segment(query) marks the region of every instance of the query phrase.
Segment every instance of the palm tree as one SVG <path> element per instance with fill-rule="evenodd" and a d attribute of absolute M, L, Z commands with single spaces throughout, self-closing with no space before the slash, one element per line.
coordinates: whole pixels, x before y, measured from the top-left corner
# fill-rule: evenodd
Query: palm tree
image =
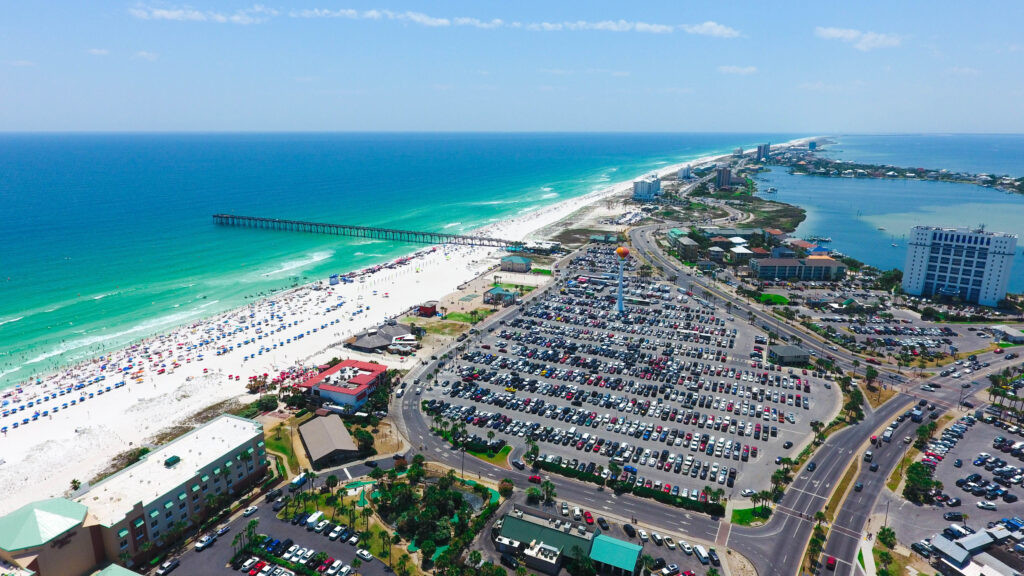
<path fill-rule="evenodd" d="M 814 516 L 816 523 L 820 526 L 821 524 L 825 523 L 826 519 L 826 514 L 820 510 L 815 512 Z"/>
<path fill-rule="evenodd" d="M 247 547 L 252 543 L 255 538 L 257 528 L 259 524 L 259 519 L 251 519 L 247 524 L 244 532 L 245 534 L 245 546 Z"/>
<path fill-rule="evenodd" d="M 383 550 L 387 552 L 388 556 L 388 566 L 390 567 L 392 564 L 391 555 L 392 557 L 392 539 L 390 535 L 386 530 L 382 530 L 379 534 L 379 537 Z"/>
<path fill-rule="evenodd" d="M 124 567 L 128 567 L 129 560 L 131 559 L 131 554 L 126 550 L 119 553 L 118 557 Z"/>
<path fill-rule="evenodd" d="M 469 555 L 468 560 L 471 567 L 476 568 L 480 565 L 482 558 L 482 554 L 477 550 L 472 550 Z"/>
<path fill-rule="evenodd" d="M 765 490 L 761 490 L 763 491 L 758 492 L 759 500 L 762 506 L 762 513 L 764 507 L 767 503 L 770 507 L 773 495 L 771 491 Z"/>
<path fill-rule="evenodd" d="M 362 564 L 361 560 L 358 556 L 353 559 L 353 560 L 351 564 L 352 569 L 354 573 L 357 573 Z"/>
<path fill-rule="evenodd" d="M 364 529 L 368 530 L 368 523 L 370 518 L 374 513 L 368 505 L 361 510 L 361 514 L 364 520 Z"/>
<path fill-rule="evenodd" d="M 242 547 L 243 533 L 239 532 L 234 535 L 232 542 L 232 549 L 234 554 L 238 554 L 238 553 Z"/>
<path fill-rule="evenodd" d="M 540 487 L 546 502 L 552 502 L 555 498 L 557 496 L 556 491 L 556 486 L 550 480 L 546 480 L 542 482 Z"/>

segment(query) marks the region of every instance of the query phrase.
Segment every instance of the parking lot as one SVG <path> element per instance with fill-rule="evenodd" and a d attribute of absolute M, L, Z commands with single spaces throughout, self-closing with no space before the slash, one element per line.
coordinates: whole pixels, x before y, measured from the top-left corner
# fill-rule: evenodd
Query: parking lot
<path fill-rule="evenodd" d="M 655 570 L 675 566 L 678 570 L 677 574 L 694 573 L 704 575 L 711 566 L 719 566 L 723 560 L 719 556 L 720 551 L 705 543 L 699 544 L 676 533 L 660 532 L 621 522 L 614 518 L 601 516 L 596 510 L 592 512 L 571 502 L 562 502 L 542 510 L 525 505 L 516 505 L 527 513 L 542 518 L 550 518 L 556 527 L 569 525 L 573 528 L 592 532 L 599 528 L 605 534 L 643 546 L 642 555 L 649 555 L 655 559 Z M 694 551 L 698 545 L 706 555 L 706 564 L 702 563 L 700 555 Z M 491 548 L 489 554 L 497 564 L 499 554 Z M 575 514 L 578 507 L 580 514 L 578 521 Z M 591 518 L 585 517 L 590 512 Z"/>
<path fill-rule="evenodd" d="M 313 549 L 315 553 L 309 555 L 310 559 L 318 552 L 325 552 L 329 558 L 341 561 L 344 566 L 351 566 L 357 550 L 360 546 L 350 544 L 340 539 L 333 541 L 328 538 L 331 530 L 327 528 L 321 533 L 311 531 L 300 525 L 295 525 L 288 521 L 278 520 L 272 513 L 268 505 L 260 505 L 259 511 L 250 518 L 240 517 L 228 524 L 229 531 L 208 548 L 201 551 L 192 548 L 180 555 L 181 565 L 175 573 L 199 576 L 221 576 L 231 574 L 248 574 L 249 570 L 242 571 L 229 565 L 233 551 L 231 544 L 235 534 L 244 531 L 249 520 L 256 519 L 260 521 L 256 532 L 272 537 L 271 543 L 275 540 L 283 542 L 289 539 L 300 548 Z M 363 560 L 358 572 L 365 576 L 383 576 L 388 572 L 387 567 L 380 559 L 373 559 L 369 561 Z M 266 553 L 259 555 L 259 560 L 266 560 L 271 554 Z M 346 574 L 340 565 L 337 574 Z M 274 574 L 272 569 L 266 574 Z M 290 573 L 282 572 L 279 576 Z"/>
<path fill-rule="evenodd" d="M 890 505 L 888 518 L 900 541 L 909 544 L 935 535 L 952 524 L 966 525 L 977 530 L 1006 517 L 1020 516 L 1024 506 L 1018 501 L 1008 502 L 994 490 L 1003 490 L 1015 497 L 1024 493 L 1021 488 L 1021 475 L 1024 462 L 1020 457 L 993 447 L 993 439 L 1000 437 L 1017 442 L 1024 442 L 1024 438 L 1018 433 L 1012 433 L 978 421 L 972 426 L 966 426 L 962 439 L 949 437 L 957 442 L 944 454 L 933 453 L 932 460 L 936 461 L 934 478 L 943 484 L 943 495 L 960 500 L 952 504 L 937 502 L 933 505 L 916 506 L 898 497 Z M 958 512 L 967 516 L 967 520 L 945 519 L 944 514 Z M 989 501 L 995 505 L 996 510 L 987 510 L 976 507 L 979 501 Z M 972 480 L 972 491 L 962 480 L 976 473 L 980 477 Z M 977 459 L 980 454 L 989 455 L 987 461 Z M 913 429 L 907 429 L 907 434 L 913 433 Z M 955 466 L 958 459 L 961 466 Z M 994 481 L 1000 477 L 1000 484 Z"/>
<path fill-rule="evenodd" d="M 570 262 L 567 279 L 478 337 L 438 374 L 431 385 L 418 387 L 419 400 L 430 403 L 430 412 L 466 429 L 480 441 L 503 440 L 519 448 L 532 438 L 546 458 L 582 469 L 604 467 L 615 458 L 626 480 L 696 497 L 699 489 L 716 483 L 729 496 L 744 488 L 766 489 L 778 456 L 795 455 L 811 437 L 811 421 L 829 421 L 838 407 L 839 391 L 820 374 L 765 363 L 766 344 L 761 329 L 731 316 L 727 308 L 702 300 L 700 294 L 685 294 L 675 287 L 626 275 L 626 317 L 615 313 L 615 258 L 611 248 L 590 248 Z"/>

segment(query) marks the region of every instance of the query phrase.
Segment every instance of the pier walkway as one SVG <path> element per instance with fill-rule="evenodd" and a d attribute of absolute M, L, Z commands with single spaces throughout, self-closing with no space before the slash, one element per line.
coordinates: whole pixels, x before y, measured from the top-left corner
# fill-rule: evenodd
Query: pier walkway
<path fill-rule="evenodd" d="M 417 231 L 314 222 L 222 214 L 213 214 L 214 223 L 218 225 L 325 234 L 393 241 L 407 243 L 464 245 L 513 249 L 521 247 L 522 243 L 496 238 Z"/>

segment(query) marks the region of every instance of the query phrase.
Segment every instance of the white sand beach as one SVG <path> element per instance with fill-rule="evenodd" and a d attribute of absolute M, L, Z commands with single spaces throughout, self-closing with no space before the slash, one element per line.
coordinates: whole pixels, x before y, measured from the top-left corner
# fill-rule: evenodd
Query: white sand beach
<path fill-rule="evenodd" d="M 0 420 L 0 427 L 8 427 L 0 436 L 0 484 L 6 492 L 0 503 L 0 515 L 31 501 L 66 494 L 73 478 L 85 483 L 108 466 L 114 456 L 142 444 L 167 428 L 187 421 L 206 407 L 234 398 L 250 401 L 256 398 L 246 393 L 247 378 L 267 373 L 273 376 L 295 367 L 312 367 L 333 358 L 351 356 L 341 343 L 347 337 L 398 315 L 424 300 L 439 299 L 495 264 L 502 251 L 486 248 L 439 246 L 416 250 L 416 256 L 403 265 L 379 270 L 351 283 L 329 286 L 326 277 L 318 283 L 281 293 L 241 308 L 142 341 L 104 357 L 43 377 L 39 384 L 5 391 L 8 409 L 21 405 L 24 409 Z M 586 206 L 631 189 L 631 182 L 623 182 L 477 230 L 474 234 L 521 241 Z M 714 156 L 660 168 L 659 174 L 673 173 L 686 164 L 698 165 L 716 160 Z M 391 367 L 404 367 L 399 357 L 387 356 L 377 359 Z M 405 368 L 416 359 L 405 359 Z"/>

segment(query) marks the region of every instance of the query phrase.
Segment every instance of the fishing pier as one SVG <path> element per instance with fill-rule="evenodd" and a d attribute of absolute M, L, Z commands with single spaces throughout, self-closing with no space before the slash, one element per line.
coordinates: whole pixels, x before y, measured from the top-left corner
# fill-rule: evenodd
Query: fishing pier
<path fill-rule="evenodd" d="M 324 234 L 382 240 L 395 242 L 427 244 L 444 244 L 515 249 L 521 247 L 523 243 L 496 238 L 417 231 L 314 222 L 224 214 L 213 214 L 214 223 L 218 225 L 319 234 Z"/>

